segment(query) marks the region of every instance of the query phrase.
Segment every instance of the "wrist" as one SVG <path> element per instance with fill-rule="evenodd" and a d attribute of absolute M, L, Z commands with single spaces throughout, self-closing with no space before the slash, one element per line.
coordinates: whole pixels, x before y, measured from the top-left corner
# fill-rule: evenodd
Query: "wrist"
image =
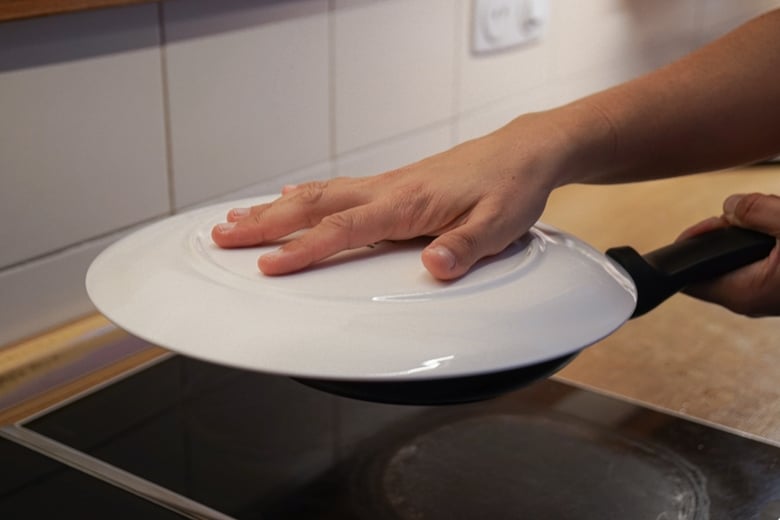
<path fill-rule="evenodd" d="M 617 158 L 617 131 L 607 112 L 597 104 L 586 99 L 551 110 L 548 114 L 551 122 L 556 130 L 558 151 L 560 159 L 556 176 L 556 187 L 572 183 L 608 182 L 618 169 Z"/>
<path fill-rule="evenodd" d="M 595 105 L 581 101 L 542 112 L 524 114 L 487 137 L 498 140 L 500 149 L 509 152 L 514 171 L 526 173 L 530 170 L 535 178 L 549 191 L 569 183 L 596 182 L 613 168 L 616 138 L 613 127 L 606 114 Z M 528 180 L 528 176 L 523 174 L 524 179 Z"/>

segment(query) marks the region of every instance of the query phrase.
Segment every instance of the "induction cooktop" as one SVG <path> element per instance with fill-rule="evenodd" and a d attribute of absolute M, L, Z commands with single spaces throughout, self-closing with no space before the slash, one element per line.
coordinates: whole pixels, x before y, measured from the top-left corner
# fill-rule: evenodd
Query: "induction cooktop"
<path fill-rule="evenodd" d="M 37 414 L 0 429 L 0 459 L 8 469 L 0 474 L 0 518 L 90 518 L 389 519 L 526 518 L 530 519 L 773 520 L 780 518 L 780 448 L 553 380 L 542 381 L 501 398 L 474 404 L 439 407 L 409 407 L 362 402 L 329 395 L 284 378 L 224 367 L 170 354 Z"/>

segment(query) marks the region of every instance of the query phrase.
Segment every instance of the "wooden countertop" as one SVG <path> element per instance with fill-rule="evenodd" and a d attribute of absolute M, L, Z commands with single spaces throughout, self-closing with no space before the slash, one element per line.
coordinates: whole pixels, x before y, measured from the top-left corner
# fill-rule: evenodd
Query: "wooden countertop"
<path fill-rule="evenodd" d="M 555 377 L 569 383 L 612 394 L 780 445 L 780 318 L 750 319 L 679 294 L 642 318 L 628 322 L 616 333 L 586 350 Z M 706 217 L 720 213 L 721 202 L 731 193 L 757 191 L 780 193 L 780 165 L 621 186 L 570 186 L 555 192 L 542 219 L 583 238 L 601 250 L 618 245 L 631 245 L 643 253 L 672 241 L 683 228 Z M 0 394 L 6 395 L 39 375 L 49 373 L 72 358 L 99 350 L 101 345 L 127 335 L 110 327 L 102 317 L 92 317 L 20 344 L 0 349 Z M 11 422 L 141 363 L 166 353 L 155 346 L 90 375 L 72 381 L 13 410 L 0 411 L 0 424 Z"/>
<path fill-rule="evenodd" d="M 116 7 L 134 4 L 160 2 L 158 0 L 37 0 L 4 0 L 0 5 L 0 22 L 36 17 L 68 13 L 110 7 Z"/>
<path fill-rule="evenodd" d="M 624 397 L 658 408 L 780 444 L 780 318 L 751 319 L 683 295 L 677 295 L 647 315 L 627 323 L 613 335 L 587 349 L 557 376 L 561 380 Z M 751 192 L 780 193 L 780 166 L 762 166 L 733 171 L 629 185 L 607 186 L 569 186 L 555 192 L 542 219 L 581 237 L 601 250 L 620 245 L 631 245 L 643 253 L 672 241 L 684 228 L 707 217 L 720 214 L 722 201 L 730 194 Z"/>

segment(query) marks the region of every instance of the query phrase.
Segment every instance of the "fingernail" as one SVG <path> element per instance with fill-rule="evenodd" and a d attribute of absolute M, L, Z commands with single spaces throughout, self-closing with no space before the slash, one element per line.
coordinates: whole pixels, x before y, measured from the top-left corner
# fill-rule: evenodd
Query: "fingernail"
<path fill-rule="evenodd" d="M 262 255 L 262 258 L 273 261 L 284 254 L 283 250 L 279 249 L 266 253 Z"/>
<path fill-rule="evenodd" d="M 449 271 L 455 268 L 457 261 L 455 256 L 448 248 L 441 246 L 433 246 L 429 251 L 435 255 L 441 258 L 443 262 L 446 266 Z"/>
<path fill-rule="evenodd" d="M 225 233 L 230 231 L 236 226 L 236 222 L 228 222 L 226 223 L 222 223 L 217 225 L 218 230 L 221 232 Z"/>
<path fill-rule="evenodd" d="M 297 184 L 287 184 L 282 187 L 281 193 L 284 194 L 297 188 Z"/>
<path fill-rule="evenodd" d="M 242 218 L 247 216 L 251 213 L 249 208 L 234 208 L 230 210 L 230 214 L 234 217 Z"/>
<path fill-rule="evenodd" d="M 273 274 L 277 271 L 274 268 L 274 264 L 278 258 L 284 254 L 282 250 L 278 249 L 267 253 L 260 256 L 257 261 L 258 268 L 264 273 L 269 274 Z"/>
<path fill-rule="evenodd" d="M 733 215 L 736 207 L 740 200 L 742 199 L 743 195 L 731 195 L 724 201 L 723 210 L 726 215 Z"/>

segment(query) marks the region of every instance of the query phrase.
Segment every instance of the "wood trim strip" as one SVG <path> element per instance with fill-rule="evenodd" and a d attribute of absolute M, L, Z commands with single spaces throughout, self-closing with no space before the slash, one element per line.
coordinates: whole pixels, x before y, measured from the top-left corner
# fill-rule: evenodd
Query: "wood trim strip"
<path fill-rule="evenodd" d="M 110 344 L 127 338 L 128 334 L 114 326 L 100 315 L 93 315 L 20 343 L 0 349 L 0 395 L 7 395 L 35 379 L 96 352 Z M 32 415 L 81 393 L 142 365 L 169 354 L 167 350 L 151 345 L 120 359 L 98 367 L 74 379 L 61 382 L 37 394 L 23 397 L 18 403 L 12 403 L 9 408 L 0 410 L 0 426 L 17 422 Z"/>
<path fill-rule="evenodd" d="M 0 3 L 0 22 L 45 16 L 69 13 L 111 7 L 115 7 L 153 2 L 157 3 L 162 0 L 6 0 Z"/>

